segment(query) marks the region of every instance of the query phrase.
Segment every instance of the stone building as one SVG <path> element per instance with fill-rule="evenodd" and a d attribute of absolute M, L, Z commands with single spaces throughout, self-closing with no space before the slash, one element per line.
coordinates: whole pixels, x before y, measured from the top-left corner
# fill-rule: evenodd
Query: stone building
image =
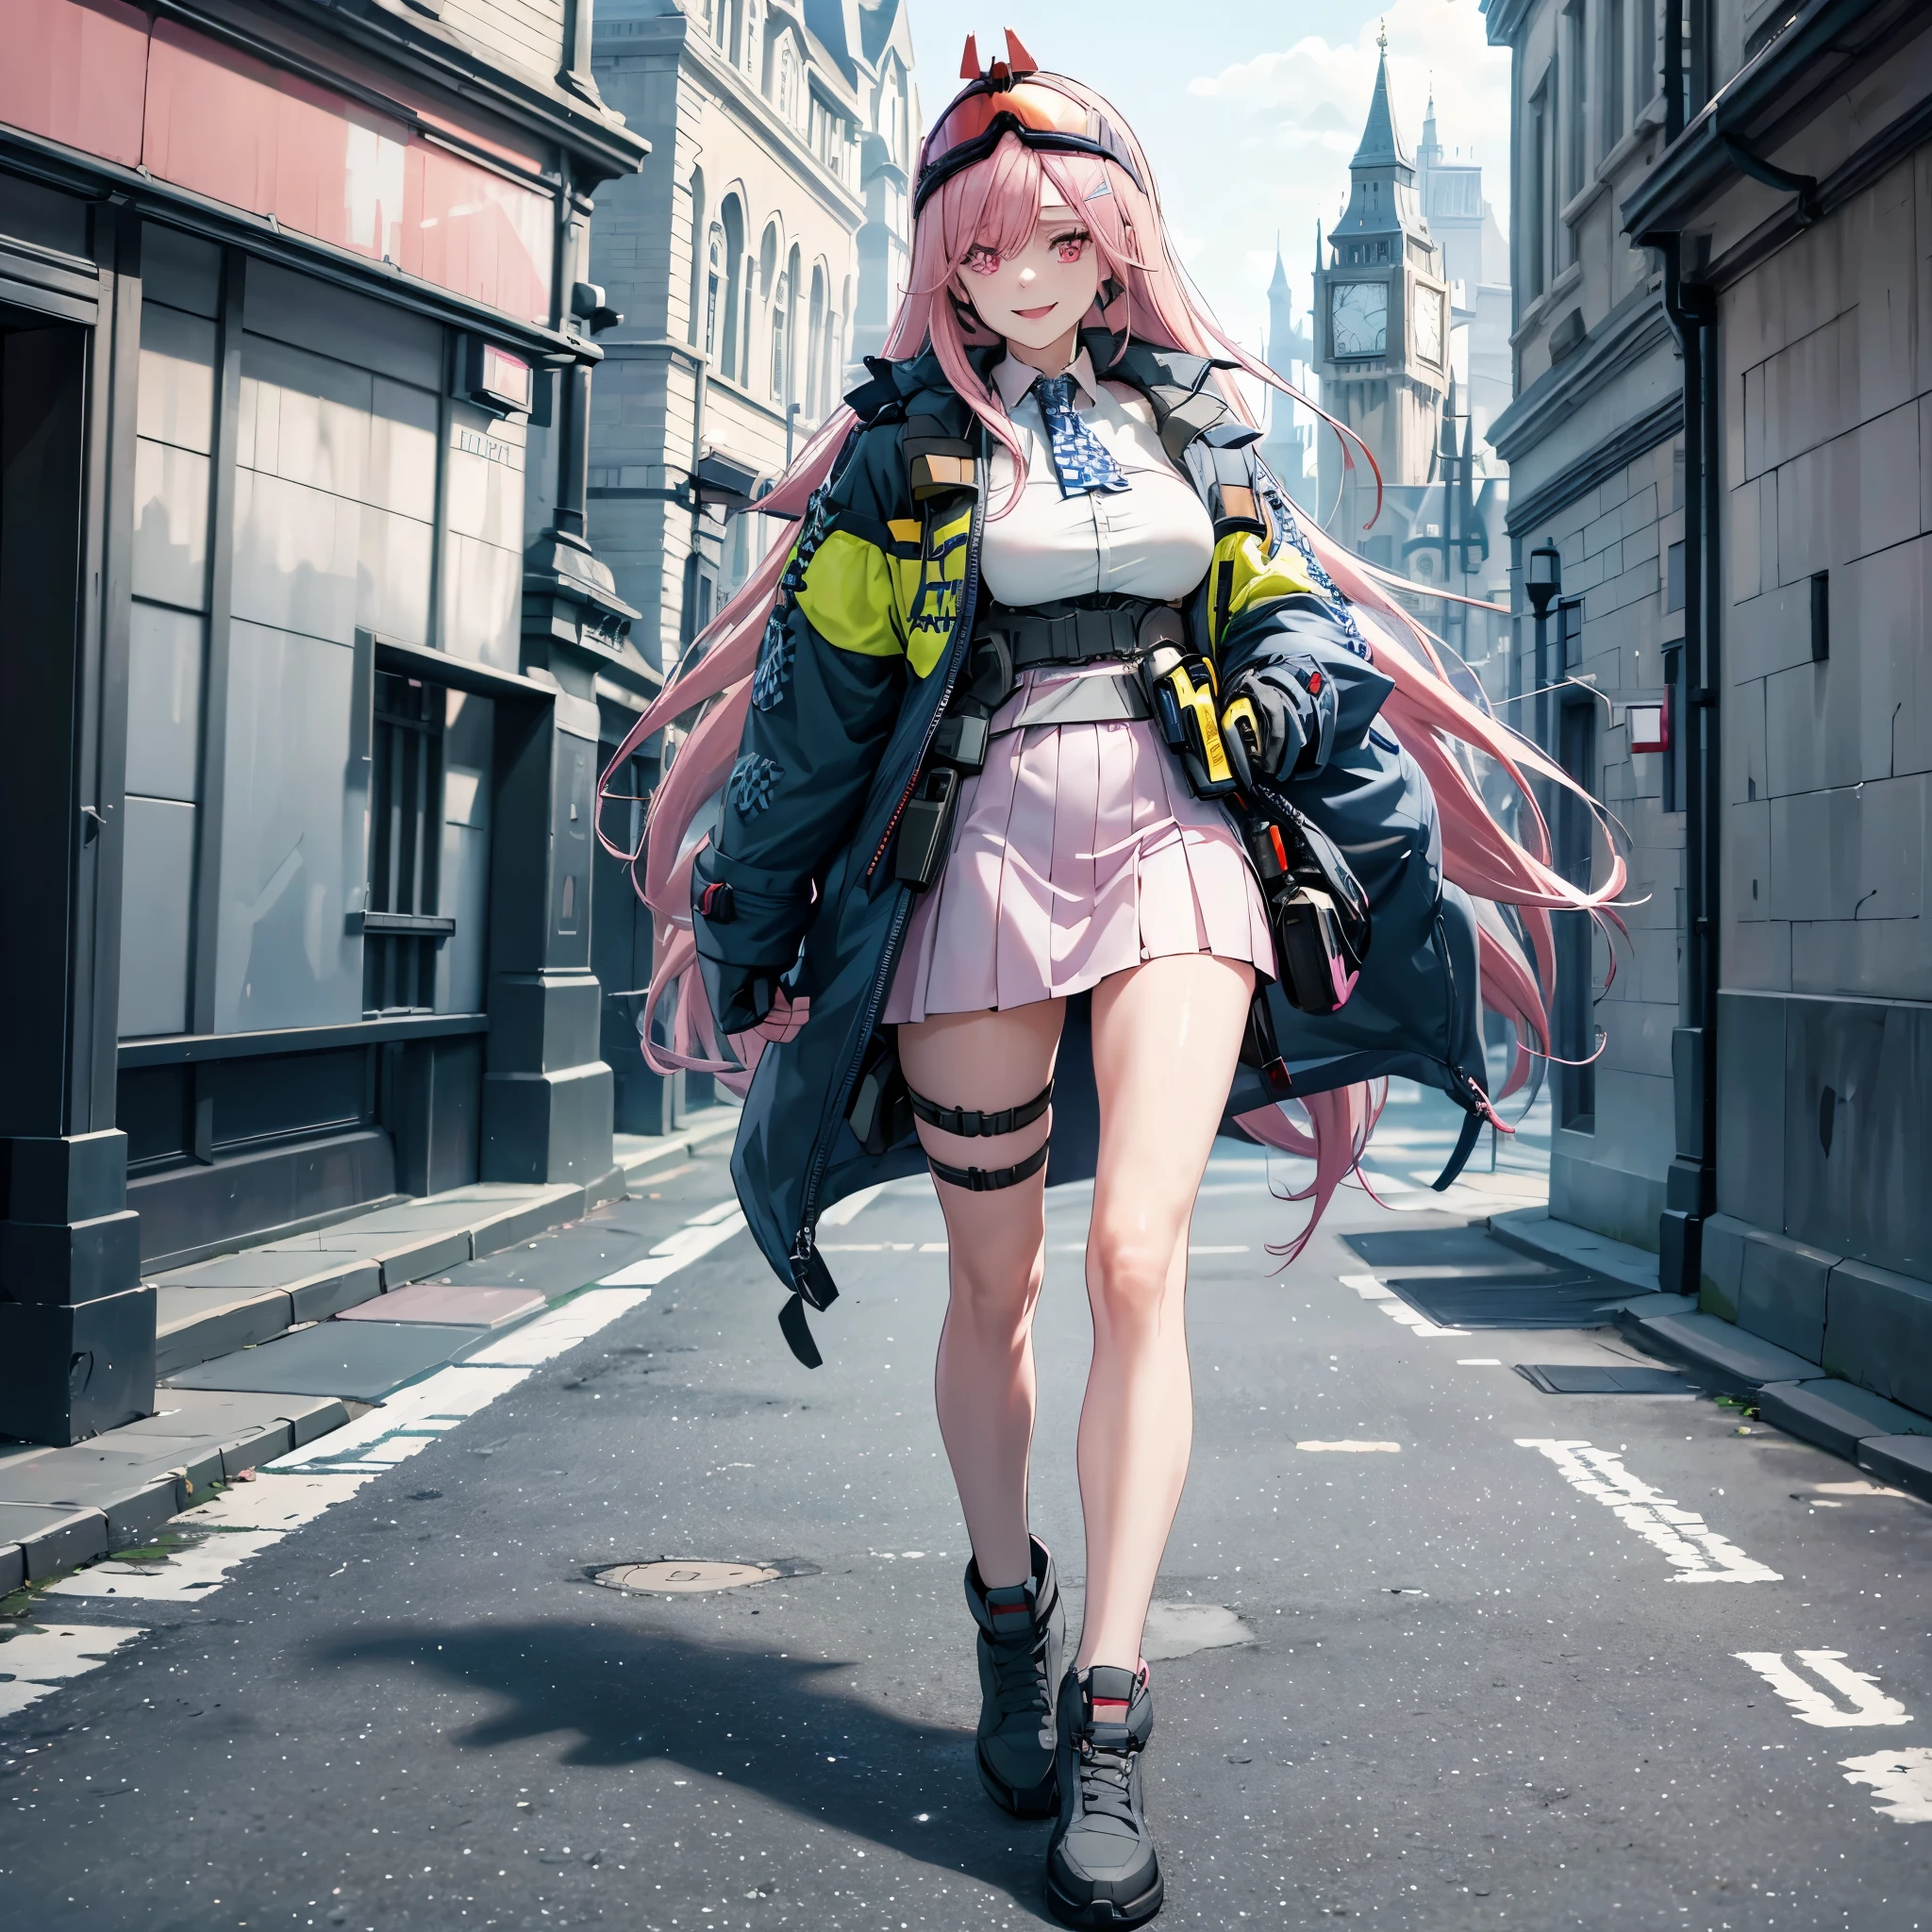
<path fill-rule="evenodd" d="M 880 348 L 909 259 L 909 176 L 920 131 L 904 0 L 605 0 L 597 16 L 591 60 L 596 88 L 652 145 L 642 171 L 600 193 L 593 244 L 594 275 L 622 321 L 598 336 L 604 352 L 591 430 L 590 507 L 598 552 L 610 562 L 619 594 L 641 613 L 632 633 L 654 676 L 601 687 L 605 753 L 613 753 L 652 688 L 744 577 L 774 529 L 748 508 L 862 373 L 858 358 Z M 601 1039 L 616 1077 L 616 1121 L 620 1130 L 660 1132 L 712 1093 L 708 1075 L 658 1077 L 642 1065 L 635 1031 L 651 966 L 651 925 L 622 866 L 597 858 L 597 973 L 608 990 Z M 660 747 L 653 743 L 619 789 L 641 799 L 656 782 Z"/>
<path fill-rule="evenodd" d="M 0 119 L 0 896 L 9 1046 L 0 1057 L 0 1432 L 64 1443 L 153 1408 L 157 1296 L 141 1277 L 241 1242 L 315 1228 L 368 1201 L 494 1179 L 612 1184 L 611 1094 L 590 956 L 589 841 L 600 677 L 636 675 L 625 606 L 584 540 L 584 427 L 601 306 L 587 268 L 591 192 L 646 152 L 591 87 L 588 4 L 452 0 L 444 8 L 217 0 L 188 17 L 94 0 L 13 0 Z"/>
<path fill-rule="evenodd" d="M 1714 6 L 1504 7 L 1491 0 L 1491 32 L 1518 49 L 1519 208 L 1545 207 L 1549 300 L 1522 325 L 1523 418 L 1542 410 L 1573 363 L 1601 372 L 1541 435 L 1539 479 L 1597 475 L 1571 506 L 1520 493 L 1519 538 L 1562 541 L 1564 582 L 1604 558 L 1586 590 L 1577 662 L 1597 672 L 1613 727 L 1595 746 L 1596 780 L 1621 810 L 1676 831 L 1641 868 L 1661 918 L 1653 943 L 1659 1009 L 1668 942 L 1677 983 L 1668 1060 L 1659 1011 L 1643 1030 L 1659 1097 L 1644 1171 L 1663 1174 L 1658 1230 L 1613 1229 L 1660 1248 L 1661 1280 L 1790 1353 L 1790 1374 L 1815 1365 L 1925 1411 L 1932 1401 L 1932 953 L 1924 929 L 1932 733 L 1924 685 L 1932 459 L 1921 443 L 1932 386 L 1923 270 L 1932 228 L 1932 16 L 1907 0 L 1718 0 Z M 1615 132 L 1618 102 L 1639 112 L 1596 165 L 1605 175 L 1579 225 L 1569 168 L 1575 116 L 1597 141 Z M 1623 701 L 1661 699 L 1674 724 L 1672 750 L 1632 758 L 1614 720 Z M 1624 1191 L 1613 1148 L 1605 1188 L 1584 1174 L 1596 1153 L 1576 1137 L 1564 1209 L 1578 1220 Z M 1591 78 L 1621 23 L 1630 67 Z M 1566 282 L 1564 229 L 1578 237 Z"/>
<path fill-rule="evenodd" d="M 623 324 L 599 339 L 607 356 L 592 428 L 592 513 L 600 552 L 609 558 L 621 593 L 641 613 L 633 632 L 653 662 L 666 667 L 743 577 L 765 537 L 762 518 L 735 515 L 841 399 L 858 358 L 880 348 L 908 262 L 908 184 L 920 126 L 904 0 L 606 0 L 597 18 L 592 66 L 600 91 L 653 145 L 642 173 L 601 195 L 593 259 Z"/>
<path fill-rule="evenodd" d="M 1512 476 L 1507 532 L 1518 569 L 1533 547 L 1553 543 L 1561 556 L 1561 597 L 1549 611 L 1542 684 L 1560 686 L 1544 705 L 1519 703 L 1514 723 L 1532 733 L 1541 726 L 1565 766 L 1614 812 L 1627 835 L 1631 883 L 1614 978 L 1607 943 L 1583 919 L 1558 920 L 1557 1053 L 1574 1060 L 1604 1047 L 1592 1066 L 1553 1068 L 1552 1213 L 1642 1247 L 1656 1248 L 1673 1142 L 1672 1037 L 1683 996 L 1679 901 L 1685 803 L 1677 757 L 1628 750 L 1627 706 L 1667 706 L 1674 725 L 1681 717 L 1682 376 L 1657 260 L 1623 232 L 1619 205 L 1663 144 L 1657 10 L 1636 0 L 1487 0 L 1489 36 L 1512 49 L 1515 147 L 1513 196 L 1515 399 L 1490 428 Z M 1533 625 L 1521 594 L 1507 689 L 1516 694 L 1539 688 Z M 1562 869 L 1581 879 L 1594 863 L 1583 814 L 1563 812 L 1556 827 Z"/>

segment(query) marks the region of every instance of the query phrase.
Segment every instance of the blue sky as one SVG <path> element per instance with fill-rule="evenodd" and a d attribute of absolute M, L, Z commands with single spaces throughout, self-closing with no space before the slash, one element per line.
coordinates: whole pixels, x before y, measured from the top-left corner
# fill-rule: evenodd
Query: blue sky
<path fill-rule="evenodd" d="M 1475 0 L 1398 0 L 1378 8 L 1345 0 L 1221 0 L 1217 6 L 1150 0 L 1008 0 L 1005 13 L 946 0 L 909 0 L 922 105 L 928 119 L 951 98 L 965 32 L 977 33 L 983 58 L 1004 44 L 1001 28 L 1011 25 L 1043 66 L 1075 74 L 1117 103 L 1150 153 L 1169 221 L 1191 272 L 1229 331 L 1258 347 L 1277 230 L 1302 314 L 1309 301 L 1315 221 L 1331 222 L 1346 192 L 1348 160 L 1360 133 L 1374 78 L 1378 23 L 1387 22 L 1395 108 L 1406 143 L 1414 148 L 1433 79 L 1441 141 L 1485 164 L 1485 192 L 1507 229 L 1508 57 L 1487 46 Z"/>

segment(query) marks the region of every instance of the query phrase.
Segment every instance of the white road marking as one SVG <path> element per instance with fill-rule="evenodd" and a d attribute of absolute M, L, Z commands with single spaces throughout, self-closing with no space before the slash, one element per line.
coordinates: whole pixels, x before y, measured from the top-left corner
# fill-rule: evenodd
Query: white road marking
<path fill-rule="evenodd" d="M 1500 1358 L 1489 1357 L 1474 1357 L 1470 1358 L 1457 1358 L 1457 1366 L 1501 1366 Z"/>
<path fill-rule="evenodd" d="M 225 1580 L 230 1571 L 282 1541 L 285 1530 L 240 1530 L 228 1532 L 215 1531 L 162 1560 L 149 1563 L 100 1562 L 60 1579 L 48 1587 L 47 1595 L 171 1601 L 197 1600 Z"/>
<path fill-rule="evenodd" d="M 1298 1441 L 1295 1445 L 1298 1451 L 1308 1452 L 1358 1453 L 1400 1453 L 1400 1444 L 1392 1441 L 1346 1440 L 1339 1441 L 1320 1441 L 1308 1440 Z"/>
<path fill-rule="evenodd" d="M 655 1285 L 724 1243 L 747 1225 L 736 1198 L 717 1205 L 657 1245 L 649 1256 L 601 1279 L 597 1285 L 604 1288 Z"/>
<path fill-rule="evenodd" d="M 891 1183 L 881 1183 L 856 1191 L 835 1203 L 819 1216 L 819 1225 L 835 1227 L 848 1224 L 881 1194 Z"/>
<path fill-rule="evenodd" d="M 1661 1551 L 1677 1569 L 1673 1580 L 1693 1583 L 1778 1581 L 1782 1575 L 1752 1558 L 1707 1524 L 1700 1514 L 1684 1508 L 1625 1470 L 1619 1456 L 1580 1440 L 1516 1439 L 1517 1446 L 1535 1449 L 1548 1457 L 1580 1493 L 1594 1497 Z"/>
<path fill-rule="evenodd" d="M 175 1523 L 194 1540 L 157 1563 L 97 1563 L 50 1585 L 47 1595 L 175 1601 L 202 1599 L 238 1566 L 352 1495 L 375 1475 L 412 1456 L 527 1378 L 536 1367 L 566 1352 L 648 1299 L 650 1287 L 600 1284 L 501 1337 L 481 1351 L 400 1391 L 344 1427 L 258 1468 L 258 1481 L 229 1489 Z M 137 1626 L 28 1625 L 0 1643 L 0 1718 L 24 1707 L 61 1683 L 92 1668 L 142 1631 Z M 648 1263 L 654 1283 L 708 1253 L 745 1225 L 734 1201 L 719 1204 L 659 1246 Z"/>
<path fill-rule="evenodd" d="M 0 1717 L 10 1716 L 42 1697 L 67 1680 L 94 1669 L 116 1650 L 144 1633 L 137 1626 L 93 1626 L 58 1624 L 30 1624 L 0 1642 Z"/>
<path fill-rule="evenodd" d="M 1400 1300 L 1391 1300 L 1374 1304 L 1386 1315 L 1422 1338 L 1467 1338 L 1472 1331 L 1462 1327 L 1438 1325 Z"/>
<path fill-rule="evenodd" d="M 1836 1496 L 1863 1496 L 1907 1498 L 1907 1491 L 1863 1480 L 1849 1480 L 1837 1482 L 1814 1482 L 1809 1487 L 1819 1494 Z"/>
<path fill-rule="evenodd" d="M 1787 1665 L 1781 1653 L 1752 1652 L 1732 1654 L 1758 1674 L 1790 1707 L 1800 1721 L 1824 1728 L 1904 1724 L 1911 1720 L 1902 1704 L 1882 1692 L 1872 1675 L 1852 1670 L 1843 1662 L 1846 1653 L 1834 1650 L 1798 1650 L 1793 1654 L 1806 1668 L 1847 1701 L 1849 1709 L 1842 1707 Z"/>
<path fill-rule="evenodd" d="M 1874 1792 L 1874 1809 L 1898 1823 L 1932 1823 L 1932 1747 L 1908 1747 L 1840 1760 L 1847 1783 L 1868 1785 Z"/>
<path fill-rule="evenodd" d="M 1344 1274 L 1338 1277 L 1341 1284 L 1351 1289 L 1365 1301 L 1379 1303 L 1397 1299 L 1392 1291 L 1372 1274 Z"/>

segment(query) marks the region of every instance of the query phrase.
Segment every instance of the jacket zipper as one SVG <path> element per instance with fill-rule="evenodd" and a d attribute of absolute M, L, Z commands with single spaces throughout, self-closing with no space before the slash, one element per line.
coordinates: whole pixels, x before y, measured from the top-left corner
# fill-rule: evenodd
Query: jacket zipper
<path fill-rule="evenodd" d="M 794 1264 L 809 1252 L 815 1236 L 816 1202 L 838 1124 L 844 1120 L 853 1085 L 861 1066 L 891 974 L 910 908 L 910 890 L 901 887 L 900 897 L 856 1037 L 859 1044 L 841 1079 L 828 1122 L 820 1131 L 801 1198 L 800 1221 L 791 1251 Z M 948 672 L 921 742 L 909 779 L 865 876 L 874 870 L 909 798 L 955 687 L 965 654 L 958 647 L 962 637 L 970 640 L 978 586 L 979 541 L 983 525 L 984 494 L 975 498 L 956 628 L 948 653 Z"/>

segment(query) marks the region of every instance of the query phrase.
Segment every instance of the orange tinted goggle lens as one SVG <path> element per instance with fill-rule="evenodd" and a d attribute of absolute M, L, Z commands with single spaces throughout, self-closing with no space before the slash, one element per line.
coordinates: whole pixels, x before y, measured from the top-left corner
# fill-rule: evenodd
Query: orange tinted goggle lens
<path fill-rule="evenodd" d="M 1000 114 L 1009 114 L 1026 128 L 1038 132 L 1085 136 L 1089 131 L 1087 108 L 1058 91 L 1034 83 L 1023 82 L 1007 90 L 974 92 L 956 102 L 928 141 L 927 160 L 936 160 L 956 146 L 981 137 Z"/>

